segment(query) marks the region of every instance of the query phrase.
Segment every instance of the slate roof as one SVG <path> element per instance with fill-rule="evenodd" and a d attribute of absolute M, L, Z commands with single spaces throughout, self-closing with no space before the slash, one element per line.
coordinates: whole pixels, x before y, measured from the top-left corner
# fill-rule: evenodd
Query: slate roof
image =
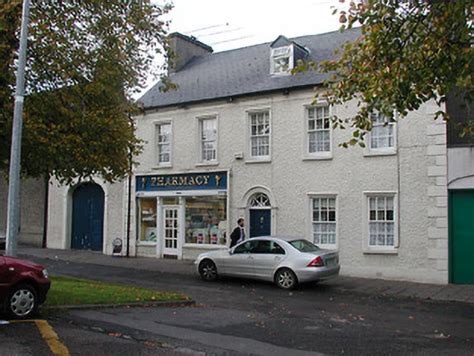
<path fill-rule="evenodd" d="M 170 78 L 179 88 L 163 93 L 159 89 L 162 84 L 158 83 L 145 93 L 138 101 L 142 103 L 146 109 L 185 104 L 222 98 L 226 98 L 272 91 L 302 87 L 313 86 L 321 83 L 327 78 L 327 74 L 322 74 L 312 71 L 295 75 L 275 76 L 270 75 L 270 42 L 257 45 L 221 52 L 207 54 L 203 56 L 193 58 L 178 72 L 171 74 Z M 309 58 L 317 63 L 323 60 L 334 58 L 334 51 L 346 42 L 355 40 L 360 34 L 358 28 L 342 32 L 338 31 L 322 34 L 298 37 L 289 39 L 300 45 L 310 50 Z"/>

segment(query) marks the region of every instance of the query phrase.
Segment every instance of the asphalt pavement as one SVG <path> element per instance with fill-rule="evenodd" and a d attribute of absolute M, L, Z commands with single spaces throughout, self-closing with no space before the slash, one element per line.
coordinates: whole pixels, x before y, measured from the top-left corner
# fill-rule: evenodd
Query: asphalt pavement
<path fill-rule="evenodd" d="M 72 354 L 85 354 L 81 350 L 114 356 L 118 349 L 113 347 L 115 338 L 118 342 L 127 341 L 128 349 L 124 346 L 122 355 L 146 354 L 148 345 L 154 345 L 156 354 L 239 355 L 313 355 L 322 354 L 379 355 L 474 355 L 474 307 L 467 303 L 437 301 L 401 296 L 354 292 L 327 283 L 306 285 L 292 292 L 277 289 L 273 284 L 232 279 L 224 279 L 214 283 L 204 282 L 191 273 L 178 273 L 170 268 L 168 272 L 79 262 L 33 257 L 32 259 L 44 265 L 53 273 L 184 293 L 192 297 L 197 303 L 195 307 L 173 308 L 117 308 L 62 311 L 46 311 L 45 316 L 54 327 L 64 344 L 70 348 Z M 83 330 L 89 337 L 85 340 L 75 328 Z M 102 339 L 107 340 L 103 346 L 97 341 Z"/>
<path fill-rule="evenodd" d="M 450 284 L 446 285 L 415 283 L 411 282 L 376 279 L 357 278 L 344 276 L 340 276 L 336 279 L 328 281 L 324 284 L 330 286 L 335 290 L 373 295 L 439 301 L 450 301 L 474 304 L 474 285 L 458 285 Z M 78 250 L 71 250 L 45 249 L 26 246 L 20 246 L 17 253 L 26 258 L 38 258 L 56 261 L 61 261 L 125 268 L 133 270 L 139 270 L 190 276 L 195 274 L 195 268 L 192 261 L 186 260 L 161 259 L 146 257 L 117 257 L 105 255 L 98 252 Z"/>

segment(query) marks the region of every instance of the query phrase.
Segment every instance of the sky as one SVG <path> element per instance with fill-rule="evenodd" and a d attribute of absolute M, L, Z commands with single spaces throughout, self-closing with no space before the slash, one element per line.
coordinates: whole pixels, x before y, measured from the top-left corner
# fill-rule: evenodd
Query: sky
<path fill-rule="evenodd" d="M 199 40 L 213 47 L 216 52 L 260 43 L 273 41 L 280 35 L 291 37 L 328 32 L 339 29 L 338 16 L 332 14 L 331 6 L 339 6 L 340 2 L 336 0 L 222 0 L 173 0 L 174 8 L 169 15 L 171 22 L 170 31 L 194 36 Z"/>
<path fill-rule="evenodd" d="M 342 7 L 340 0 L 203 0 L 172 0 L 174 7 L 166 17 L 170 22 L 170 32 L 177 32 L 195 37 L 202 42 L 211 46 L 217 52 L 274 41 L 280 34 L 290 38 L 306 35 L 323 33 L 338 30 L 340 26 L 337 15 L 332 15 L 332 9 Z M 136 95 L 137 99 L 155 84 L 156 80 L 149 79 L 146 88 Z"/>

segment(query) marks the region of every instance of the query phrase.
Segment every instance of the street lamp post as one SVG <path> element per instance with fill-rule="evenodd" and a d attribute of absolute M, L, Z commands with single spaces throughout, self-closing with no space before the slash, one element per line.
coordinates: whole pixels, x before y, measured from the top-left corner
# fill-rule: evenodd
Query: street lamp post
<path fill-rule="evenodd" d="M 20 174 L 21 152 L 22 123 L 23 107 L 25 88 L 25 72 L 27 43 L 29 16 L 30 0 L 24 0 L 23 5 L 18 66 L 16 77 L 16 85 L 13 123 L 11 147 L 10 157 L 9 180 L 8 202 L 7 213 L 7 228 L 6 255 L 11 256 L 16 256 L 18 231 L 19 231 L 20 203 Z"/>

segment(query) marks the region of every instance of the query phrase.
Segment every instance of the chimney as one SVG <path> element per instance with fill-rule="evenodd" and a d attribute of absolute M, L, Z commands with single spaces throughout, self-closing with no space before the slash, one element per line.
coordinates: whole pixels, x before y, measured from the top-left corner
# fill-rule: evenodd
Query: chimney
<path fill-rule="evenodd" d="M 176 32 L 169 35 L 169 45 L 174 57 L 171 61 L 169 68 L 169 72 L 172 73 L 177 72 L 183 68 L 192 58 L 202 56 L 213 52 L 213 48 L 199 41 L 194 37 L 181 34 L 181 33 Z"/>

